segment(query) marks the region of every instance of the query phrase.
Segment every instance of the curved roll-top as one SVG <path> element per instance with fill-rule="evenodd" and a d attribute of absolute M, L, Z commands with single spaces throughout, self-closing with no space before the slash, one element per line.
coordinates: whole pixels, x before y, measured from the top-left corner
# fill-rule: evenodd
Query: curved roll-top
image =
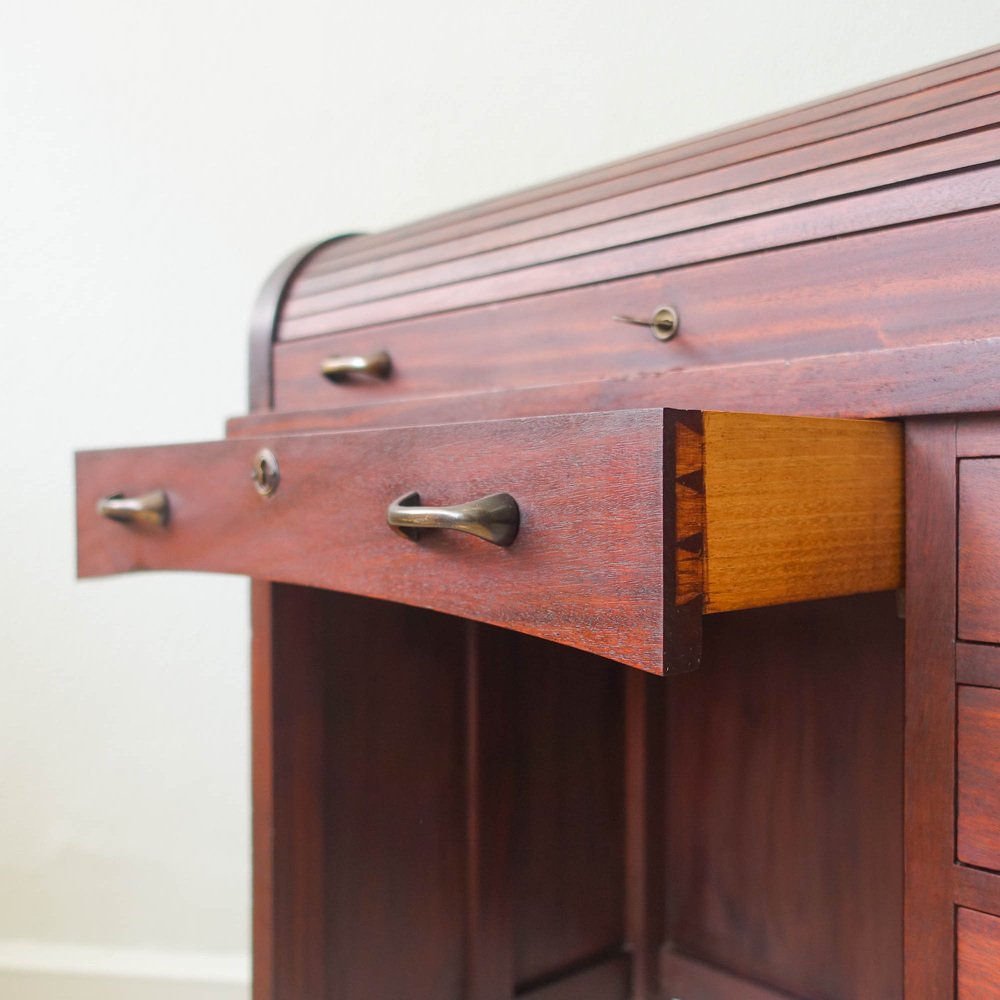
<path fill-rule="evenodd" d="M 392 230 L 323 247 L 297 272 L 283 303 L 279 337 L 290 340 L 539 294 L 897 224 L 997 204 L 996 133 L 991 130 L 1000 120 L 1000 73 L 993 55 L 942 69 L 940 86 L 910 96 L 913 78 L 877 86 L 750 125 L 677 144 L 640 157 Z M 947 171 L 970 168 L 967 178 L 932 179 Z"/>
<path fill-rule="evenodd" d="M 275 408 L 295 410 L 462 392 L 574 382 L 613 376 L 974 339 L 998 332 L 988 307 L 1000 289 L 1000 244 L 988 237 L 1000 220 L 1000 55 L 989 53 L 674 145 L 655 152 L 383 232 L 327 242 L 296 259 L 269 302 L 269 332 L 275 340 Z M 353 379 L 332 388 L 319 371 L 329 354 L 363 358 L 384 349 L 395 361 L 391 380 Z M 681 333 L 668 344 L 620 318 L 646 319 L 667 305 L 679 310 Z M 938 285 L 918 280 L 930 273 L 940 276 Z M 927 322 L 930 295 L 936 320 Z"/>

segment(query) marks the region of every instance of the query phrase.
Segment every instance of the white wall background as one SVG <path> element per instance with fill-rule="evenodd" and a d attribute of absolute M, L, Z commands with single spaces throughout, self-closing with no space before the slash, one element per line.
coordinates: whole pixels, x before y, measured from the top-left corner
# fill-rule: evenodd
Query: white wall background
<path fill-rule="evenodd" d="M 235 0 L 0 0 L 0 570 L 0 993 L 6 1000 L 243 998 L 248 974 L 248 594 L 244 581 L 176 575 L 74 583 L 72 451 L 77 448 L 211 438 L 244 406 L 246 322 L 256 290 L 271 266 L 293 247 L 338 231 L 384 227 L 1000 42 L 996 0 L 681 2 L 504 2 L 373 0 L 369 3 Z"/>

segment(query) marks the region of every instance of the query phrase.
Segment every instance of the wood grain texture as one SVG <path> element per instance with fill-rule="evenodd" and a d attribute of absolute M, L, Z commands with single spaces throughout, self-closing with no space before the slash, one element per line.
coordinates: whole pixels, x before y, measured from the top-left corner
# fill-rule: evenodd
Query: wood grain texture
<path fill-rule="evenodd" d="M 317 310 L 305 316 L 283 319 L 280 334 L 282 340 L 313 336 L 541 294 L 750 253 L 882 228 L 930 218 L 991 207 L 1000 203 L 1000 166 L 995 165 L 894 186 L 772 214 L 689 231 L 569 259 L 415 291 L 388 298 L 325 311 L 320 297 L 313 304 Z"/>
<path fill-rule="evenodd" d="M 514 802 L 516 778 L 511 762 L 517 755 L 515 736 L 510 720 L 516 716 L 517 704 L 512 664 L 517 640 L 512 633 L 466 621 L 466 929 L 466 976 L 464 1000 L 511 1000 L 514 994 L 513 901 L 510 889 L 513 863 Z"/>
<path fill-rule="evenodd" d="M 990 163 L 995 159 L 1000 130 L 991 126 L 968 134 L 874 155 L 868 149 L 864 160 L 820 167 L 804 176 L 786 177 L 677 204 L 635 206 L 623 219 L 605 204 L 605 220 L 493 250 L 472 249 L 470 255 L 452 254 L 446 260 L 368 280 L 331 283 L 330 278 L 310 279 L 308 295 L 304 281 L 294 284 L 282 316 L 284 321 L 415 292 L 600 252 L 683 233 L 798 208 L 935 175 Z M 1000 121 L 1000 98 L 990 98 L 978 121 L 980 126 Z M 1000 88 L 1000 71 L 995 78 Z"/>
<path fill-rule="evenodd" d="M 1000 293 L 1000 253 L 995 238 L 1000 212 L 990 211 L 775 251 L 441 315 L 374 326 L 366 330 L 278 344 L 275 350 L 275 404 L 278 409 L 328 408 L 438 394 L 513 388 L 655 372 L 673 373 L 741 363 L 868 351 L 988 337 L 998 333 L 995 304 Z M 331 354 L 367 353 L 386 348 L 395 360 L 392 379 L 331 383 L 320 375 L 321 361 Z M 681 317 L 681 334 L 669 343 L 658 342 L 646 329 L 613 322 L 614 315 L 648 315 L 664 302 L 674 304 Z"/>
<path fill-rule="evenodd" d="M 903 522 L 903 477 L 902 428 L 896 424 L 708 412 L 704 414 L 705 571 L 705 612 L 709 613 L 841 595 L 896 589 L 902 582 Z"/>
<path fill-rule="evenodd" d="M 959 526 L 958 635 L 964 639 L 986 642 L 1000 641 L 1000 459 L 963 459 L 959 466 Z"/>
<path fill-rule="evenodd" d="M 339 434 L 311 435 L 81 454 L 79 458 L 79 566 L 81 575 L 100 575 L 142 568 L 218 570 L 402 601 L 564 642 L 655 673 L 697 666 L 701 613 L 897 587 L 901 555 L 900 436 L 893 424 L 732 414 L 701 414 L 653 410 Z M 502 551 L 469 537 L 427 532 L 418 545 L 402 539 L 384 525 L 386 504 L 416 486 L 426 503 L 453 503 L 504 490 L 517 497 L 523 524 L 515 545 Z M 99 498 L 117 490 L 130 494 L 165 488 L 170 492 L 171 522 L 166 529 L 146 530 L 103 520 L 93 510 Z M 260 498 L 245 480 L 258 448 L 276 451 L 283 481 L 274 497 Z"/>
<path fill-rule="evenodd" d="M 326 818 L 315 790 L 325 784 L 322 621 L 325 595 L 255 582 L 253 593 L 254 632 L 252 677 L 253 717 L 254 1000 L 300 1000 L 304 997 L 326 997 L 328 985 L 324 933 L 326 899 L 324 885 L 327 831 Z"/>
<path fill-rule="evenodd" d="M 621 377 L 571 384 L 489 392 L 446 395 L 332 409 L 257 414 L 228 420 L 227 435 L 235 438 L 270 433 L 293 433 L 506 418 L 654 406 L 669 402 L 672 406 L 837 417 L 894 417 L 921 414 L 945 414 L 992 410 L 1000 407 L 1000 336 L 981 340 L 876 351 L 864 351 L 698 369 L 661 371 L 630 378 Z"/>
<path fill-rule="evenodd" d="M 366 283 L 367 295 L 377 298 L 375 281 L 384 296 L 387 277 L 408 274 L 413 285 L 435 283 L 428 266 L 470 257 L 512 246 L 519 250 L 501 262 L 508 267 L 580 252 L 583 245 L 593 249 L 613 245 L 616 238 L 630 242 L 667 232 L 668 209 L 698 199 L 713 198 L 712 210 L 717 218 L 735 217 L 741 209 L 719 195 L 752 191 L 759 199 L 751 214 L 835 195 L 933 173 L 939 163 L 949 170 L 987 161 L 971 151 L 987 141 L 989 135 L 965 136 L 955 145 L 940 140 L 976 129 L 988 129 L 1000 119 L 1000 97 L 991 95 L 855 133 L 646 187 L 614 197 L 598 199 L 558 212 L 397 253 L 387 246 L 383 255 L 358 264 L 342 263 L 334 271 L 319 265 L 296 284 L 298 297 Z M 775 180 L 795 177 L 798 187 L 773 188 Z M 870 158 L 891 153 L 882 164 L 858 162 L 856 156 Z M 451 271 L 447 280 L 454 280 L 458 272 Z M 991 74 L 997 86 L 999 72 Z M 648 212 L 642 219 L 631 217 Z"/>
<path fill-rule="evenodd" d="M 760 984 L 801 997 L 847 1000 L 902 997 L 902 848 L 903 628 L 890 593 L 706 616 L 701 670 L 663 681 L 668 689 L 668 938 L 676 950 Z"/>
<path fill-rule="evenodd" d="M 396 600 L 544 636 L 657 672 L 664 668 L 663 411 L 624 412 L 331 435 L 289 437 L 80 454 L 79 566 L 82 576 L 144 568 L 206 570 L 236 573 Z M 507 550 L 455 532 L 426 532 L 418 543 L 402 537 L 385 526 L 387 503 L 414 488 L 428 504 L 456 504 L 504 490 L 518 498 L 522 521 L 517 541 Z M 94 511 L 98 498 L 119 489 L 130 494 L 166 487 L 172 504 L 172 524 L 165 530 L 142 531 L 98 517 Z M 258 496 L 248 478 L 254 456 L 262 445 L 274 449 L 281 469 L 281 488 L 269 499 Z"/>
<path fill-rule="evenodd" d="M 604 201 L 622 193 L 641 190 L 676 178 L 696 177 L 719 168 L 763 159 L 782 151 L 812 146 L 834 137 L 861 133 L 866 136 L 882 124 L 908 119 L 995 92 L 993 72 L 998 66 L 995 51 L 956 64 L 844 95 L 683 142 L 658 151 L 496 199 L 455 210 L 368 237 L 357 246 L 330 249 L 317 262 L 317 270 L 328 270 L 490 230 L 494 230 L 577 206 Z"/>
<path fill-rule="evenodd" d="M 1000 996 L 1000 918 L 965 908 L 959 908 L 957 915 L 957 1000 L 998 1000 Z"/>
<path fill-rule="evenodd" d="M 665 997 L 678 1000 L 795 1000 L 790 995 L 756 983 L 669 949 L 664 949 L 662 963 L 662 972 Z"/>
<path fill-rule="evenodd" d="M 595 957 L 620 950 L 625 935 L 625 736 L 624 731 L 625 675 L 606 661 L 527 636 L 515 636 L 506 668 L 513 673 L 515 711 L 504 720 L 513 733 L 514 753 L 512 760 L 514 795 L 510 888 L 513 919 L 512 955 L 516 993 L 525 992 L 591 963 Z"/>
<path fill-rule="evenodd" d="M 624 859 L 625 881 L 625 909 L 624 942 L 631 959 L 631 1000 L 659 1000 L 659 950 L 665 935 L 666 892 L 665 843 L 666 806 L 665 801 L 665 731 L 666 684 L 660 679 L 630 670 L 625 677 L 625 844 Z"/>
<path fill-rule="evenodd" d="M 954 856 L 955 684 L 955 554 L 957 534 L 956 478 L 956 428 L 953 419 L 909 420 L 906 425 L 906 582 L 905 815 L 905 995 L 908 1000 L 936 1000 L 950 996 L 954 986 L 954 910 L 952 874 Z"/>
<path fill-rule="evenodd" d="M 956 649 L 956 680 L 961 684 L 1000 688 L 1000 647 L 996 646 L 959 642 Z"/>
<path fill-rule="evenodd" d="M 1000 421 L 995 414 L 974 414 L 964 418 L 958 426 L 957 453 L 960 458 L 989 457 L 1000 457 Z"/>
<path fill-rule="evenodd" d="M 977 868 L 956 864 L 953 868 L 953 878 L 954 896 L 956 904 L 985 912 L 1000 915 L 1000 874 Z"/>
<path fill-rule="evenodd" d="M 1000 691 L 963 685 L 958 688 L 958 777 L 957 852 L 961 862 L 989 869 L 1000 870 Z"/>

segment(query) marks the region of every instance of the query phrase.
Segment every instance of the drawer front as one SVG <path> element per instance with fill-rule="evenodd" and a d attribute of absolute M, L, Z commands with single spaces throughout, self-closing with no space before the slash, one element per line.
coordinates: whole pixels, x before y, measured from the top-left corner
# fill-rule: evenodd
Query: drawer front
<path fill-rule="evenodd" d="M 653 409 L 364 431 L 237 439 L 214 443 L 83 453 L 77 457 L 79 575 L 90 576 L 147 568 L 222 571 L 388 599 L 492 623 L 581 648 L 653 672 L 688 670 L 699 662 L 701 614 L 896 588 L 900 583 L 902 536 L 902 459 L 899 426 L 892 423 Z M 489 495 L 509 494 L 520 518 L 516 538 L 508 515 L 506 547 L 448 530 L 423 530 L 418 539 L 392 531 L 386 523 L 389 504 L 414 491 L 409 502 L 437 507 L 467 504 Z M 266 448 L 277 465 L 277 488 L 263 496 L 250 474 Z M 169 511 L 163 525 L 129 515 L 141 496 Z M 404 504 L 394 518 L 456 517 L 456 512 L 418 513 Z"/>
<path fill-rule="evenodd" d="M 960 638 L 984 642 L 1000 642 L 1000 459 L 970 459 L 959 462 L 958 631 Z"/>
<path fill-rule="evenodd" d="M 958 696 L 958 780 L 957 851 L 960 861 L 979 867 L 1000 870 L 1000 690 L 960 685 Z"/>
<path fill-rule="evenodd" d="M 998 1000 L 1000 996 L 1000 918 L 960 906 L 957 911 L 957 1000 Z"/>
<path fill-rule="evenodd" d="M 360 325 L 337 333 L 284 340 L 273 347 L 274 406 L 283 411 L 326 408 L 442 394 L 568 383 L 653 372 L 891 348 L 989 336 L 994 330 L 995 301 L 1000 288 L 1000 256 L 994 237 L 1000 212 L 989 212 L 715 262 L 422 317 Z M 322 375 L 323 363 L 332 358 L 370 358 L 385 350 L 393 362 L 386 377 L 360 375 L 331 381 Z M 679 334 L 669 341 L 658 340 L 647 327 L 615 321 L 616 315 L 648 319 L 663 305 L 675 307 L 680 318 Z M 314 334 L 326 333 L 319 316 Z"/>
<path fill-rule="evenodd" d="M 401 429 L 252 439 L 78 454 L 78 573 L 84 577 L 142 569 L 181 569 L 226 572 L 383 598 L 497 624 L 585 649 L 644 669 L 663 670 L 664 544 L 664 411 L 648 410 Z M 520 528 L 514 543 L 504 548 L 456 531 L 425 531 L 416 542 L 387 527 L 387 504 L 414 489 L 426 505 L 454 505 L 501 492 L 512 494 L 520 509 Z M 94 507 L 108 494 L 143 495 L 160 489 L 167 493 L 170 517 L 165 527 L 120 523 L 98 515 Z M 261 448 L 273 450 L 281 476 L 272 495 L 260 496 L 250 475 Z"/>

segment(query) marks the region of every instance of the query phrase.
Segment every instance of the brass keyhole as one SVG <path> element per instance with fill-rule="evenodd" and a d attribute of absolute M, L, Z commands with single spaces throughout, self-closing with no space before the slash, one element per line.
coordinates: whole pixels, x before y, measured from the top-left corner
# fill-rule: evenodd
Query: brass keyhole
<path fill-rule="evenodd" d="M 280 475 L 277 460 L 273 452 L 267 448 L 259 450 L 254 459 L 253 470 L 251 476 L 256 490 L 262 497 L 271 495 L 277 490 L 280 480 Z"/>

